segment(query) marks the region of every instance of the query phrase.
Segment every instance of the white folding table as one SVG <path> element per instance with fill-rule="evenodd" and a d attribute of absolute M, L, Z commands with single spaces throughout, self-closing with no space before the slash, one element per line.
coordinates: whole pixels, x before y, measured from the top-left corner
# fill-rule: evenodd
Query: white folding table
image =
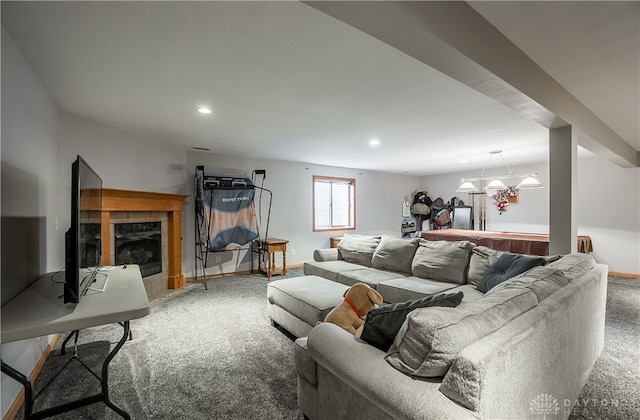
<path fill-rule="evenodd" d="M 32 386 L 27 376 L 3 362 L 1 371 L 23 385 L 25 392 L 25 419 L 37 419 L 47 417 L 101 401 L 126 419 L 130 418 L 129 414 L 114 404 L 109 398 L 108 375 L 108 366 L 110 362 L 126 341 L 130 333 L 130 320 L 144 317 L 150 313 L 149 303 L 138 265 L 127 265 L 100 271 L 107 276 L 103 291 L 89 290 L 77 304 L 63 304 L 63 285 L 53 279 L 56 273 L 49 273 L 44 275 L 4 306 L 1 310 L 1 342 L 6 343 L 58 333 L 80 330 L 104 324 L 117 323 L 123 326 L 125 333 L 103 362 L 100 393 L 33 413 L 33 393 Z"/>

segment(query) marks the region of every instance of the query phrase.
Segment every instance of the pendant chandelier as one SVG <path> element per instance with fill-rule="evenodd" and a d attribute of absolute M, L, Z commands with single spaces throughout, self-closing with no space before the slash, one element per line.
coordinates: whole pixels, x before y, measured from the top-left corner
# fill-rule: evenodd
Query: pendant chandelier
<path fill-rule="evenodd" d="M 490 156 L 488 161 L 479 177 L 471 178 L 462 178 L 460 187 L 455 192 L 459 192 L 475 193 L 481 191 L 472 183 L 479 181 L 490 181 L 482 190 L 506 190 L 508 187 L 504 184 L 503 180 L 513 178 L 523 178 L 523 180 L 515 187 L 517 190 L 522 189 L 542 188 L 543 186 L 537 179 L 538 173 L 524 174 L 513 174 L 510 167 L 502 155 L 502 150 L 497 150 L 493 151 L 490 151 Z M 508 170 L 508 174 L 495 176 L 485 177 L 484 174 L 490 161 L 496 153 L 501 158 Z"/>

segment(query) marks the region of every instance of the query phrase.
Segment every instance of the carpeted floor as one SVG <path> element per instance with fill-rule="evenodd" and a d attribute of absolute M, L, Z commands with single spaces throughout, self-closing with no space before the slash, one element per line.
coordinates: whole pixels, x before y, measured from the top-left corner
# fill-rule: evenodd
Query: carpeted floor
<path fill-rule="evenodd" d="M 293 358 L 293 341 L 271 326 L 266 315 L 266 291 L 268 280 L 259 274 L 215 279 L 208 282 L 209 290 L 204 290 L 201 284 L 191 285 L 186 290 L 152 303 L 150 316 L 131 322 L 133 340 L 127 342 L 111 364 L 109 379 L 112 401 L 130 413 L 136 419 L 300 419 L 296 398 L 297 389 Z M 571 419 L 637 419 L 640 409 L 638 384 L 640 380 L 640 280 L 611 277 L 609 284 L 605 348 L 571 415 Z M 98 381 L 75 360 L 37 400 L 36 409 L 100 390 Z M 117 324 L 81 331 L 78 353 L 81 359 L 97 372 L 112 343 L 122 336 L 122 329 Z M 121 417 L 99 403 L 56 417 L 60 419 L 116 419 Z M 59 355 L 60 339 L 36 383 L 36 392 L 69 360 L 70 351 L 65 355 Z M 301 269 L 292 269 L 287 276 L 301 275 Z"/>

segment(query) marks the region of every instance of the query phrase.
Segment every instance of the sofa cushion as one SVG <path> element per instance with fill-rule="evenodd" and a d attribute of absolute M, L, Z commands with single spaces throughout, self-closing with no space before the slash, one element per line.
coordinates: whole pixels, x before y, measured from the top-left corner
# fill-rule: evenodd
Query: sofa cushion
<path fill-rule="evenodd" d="M 497 285 L 536 266 L 542 265 L 546 262 L 544 258 L 504 252 L 498 259 L 487 271 L 480 282 L 477 287 L 480 291 L 485 293 Z"/>
<path fill-rule="evenodd" d="M 404 322 L 407 315 L 415 309 L 432 306 L 449 307 L 456 307 L 461 303 L 463 296 L 462 292 L 451 294 L 441 294 L 425 297 L 421 299 L 404 302 L 383 305 L 368 312 L 366 317 L 364 326 L 360 338 L 366 342 L 386 352 L 393 343 L 395 337 L 398 331 Z"/>
<path fill-rule="evenodd" d="M 344 234 L 341 240 L 338 244 L 338 248 L 343 259 L 348 262 L 361 264 L 371 268 L 373 254 L 380 241 L 381 237 L 379 236 L 370 236 L 351 234 Z"/>
<path fill-rule="evenodd" d="M 361 282 L 365 283 L 371 287 L 377 289 L 378 283 L 383 281 L 406 277 L 406 274 L 377 269 L 375 268 L 362 268 L 358 270 L 352 270 L 341 272 L 338 276 L 337 281 L 348 286 L 351 286 L 356 283 Z"/>
<path fill-rule="evenodd" d="M 412 274 L 415 276 L 433 280 L 461 284 L 465 284 L 471 250 L 476 246 L 468 241 L 430 241 L 422 240 L 415 254 L 412 264 Z"/>
<path fill-rule="evenodd" d="M 396 336 L 393 344 L 385 357 L 388 363 L 401 372 L 416 377 L 436 377 L 445 375 L 458 353 L 465 347 L 500 328 L 518 316 L 536 306 L 538 301 L 530 290 L 513 288 L 500 291 L 472 302 L 462 304 L 455 308 L 435 307 L 416 309 L 409 314 Z"/>
<path fill-rule="evenodd" d="M 536 296 L 539 303 L 555 292 L 569 283 L 567 276 L 560 270 L 556 268 L 547 266 L 537 266 L 524 273 L 510 279 L 498 285 L 490 290 L 485 294 L 489 295 L 495 293 L 505 288 L 525 288 L 531 290 Z"/>
<path fill-rule="evenodd" d="M 312 326 L 316 324 L 319 320 L 323 320 L 332 309 L 343 301 L 343 295 L 349 287 L 342 284 L 316 276 L 302 276 L 271 281 L 267 286 L 267 300 L 269 304 L 278 306 L 297 318 Z"/>
<path fill-rule="evenodd" d="M 385 302 L 394 303 L 420 299 L 432 295 L 438 294 L 453 288 L 458 285 L 453 283 L 435 281 L 413 276 L 382 281 L 378 283 L 377 290 L 383 297 Z"/>
<path fill-rule="evenodd" d="M 420 238 L 404 239 L 386 235 L 382 235 L 381 239 L 372 257 L 372 266 L 375 268 L 404 273 L 410 275 L 412 262 L 415 253 L 420 241 Z"/>
<path fill-rule="evenodd" d="M 595 266 L 595 261 L 592 255 L 581 253 L 572 253 L 566 255 L 559 259 L 548 264 L 549 267 L 556 268 L 564 272 L 570 282 L 592 270 Z"/>
<path fill-rule="evenodd" d="M 359 270 L 363 268 L 362 265 L 348 262 L 343 260 L 336 260 L 338 261 L 305 262 L 303 266 L 303 273 L 306 275 L 314 275 L 335 281 L 338 281 L 339 274 L 346 271 L 355 270 Z"/>
<path fill-rule="evenodd" d="M 477 246 L 473 248 L 472 253 L 471 253 L 467 280 L 469 284 L 477 286 L 482 279 L 482 278 L 489 269 L 505 251 L 494 250 L 494 249 L 484 246 Z"/>

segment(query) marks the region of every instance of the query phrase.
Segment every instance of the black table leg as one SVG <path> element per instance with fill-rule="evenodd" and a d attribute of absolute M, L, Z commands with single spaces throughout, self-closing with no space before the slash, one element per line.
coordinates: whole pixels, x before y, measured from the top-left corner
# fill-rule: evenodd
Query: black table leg
<path fill-rule="evenodd" d="M 111 361 L 129 338 L 131 337 L 129 320 L 119 323 L 124 329 L 122 337 L 106 358 L 102 366 L 102 374 L 100 379 L 102 392 L 91 396 L 67 403 L 49 408 L 33 413 L 33 391 L 31 382 L 26 376 L 4 362 L 1 363 L 1 371 L 13 379 L 22 384 L 25 391 L 25 403 L 24 416 L 25 420 L 43 419 L 48 417 L 102 401 L 106 405 L 125 419 L 130 420 L 130 415 L 111 401 L 109 397 L 108 372 L 108 368 Z M 75 334 L 77 340 L 77 335 L 78 331 L 74 331 L 68 336 L 63 345 Z M 82 363 L 83 366 L 88 369 L 88 367 Z M 90 372 L 96 376 L 89 368 Z"/>
<path fill-rule="evenodd" d="M 31 417 L 33 406 L 33 394 L 32 385 L 28 377 L 27 377 L 12 367 L 8 365 L 3 361 L 1 363 L 1 371 L 13 379 L 22 384 L 25 392 L 25 403 L 24 416 L 25 420 Z"/>

